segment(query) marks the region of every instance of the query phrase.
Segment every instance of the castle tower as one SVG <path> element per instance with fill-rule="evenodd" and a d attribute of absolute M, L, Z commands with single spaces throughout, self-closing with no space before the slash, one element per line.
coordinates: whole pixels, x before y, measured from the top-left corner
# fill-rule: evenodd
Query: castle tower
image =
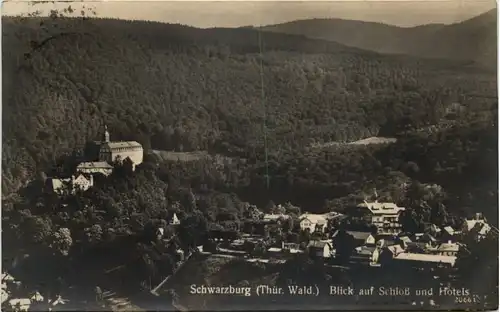
<path fill-rule="evenodd" d="M 107 125 L 104 126 L 105 129 L 103 138 L 103 142 L 110 142 L 110 135 L 107 128 Z"/>

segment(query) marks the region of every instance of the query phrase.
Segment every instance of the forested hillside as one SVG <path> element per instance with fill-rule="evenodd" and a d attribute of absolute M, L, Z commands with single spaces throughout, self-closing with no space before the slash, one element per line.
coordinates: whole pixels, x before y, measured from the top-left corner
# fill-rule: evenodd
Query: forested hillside
<path fill-rule="evenodd" d="M 263 155 L 264 108 L 267 116 L 266 126 L 271 154 L 299 150 L 315 142 L 352 140 L 379 134 L 393 136 L 404 130 L 435 124 L 458 105 L 461 114 L 469 117 L 494 106 L 496 102 L 475 95 L 494 96 L 496 83 L 493 74 L 445 61 L 421 61 L 413 58 L 386 56 L 350 48 L 334 43 L 287 35 L 266 33 L 262 37 L 263 56 L 259 55 L 258 32 L 250 29 L 218 29 L 202 30 L 179 25 L 99 19 L 81 20 L 71 19 L 43 20 L 44 26 L 57 22 L 53 35 L 40 33 L 40 20 L 21 20 L 17 18 L 3 18 L 4 57 L 3 104 L 3 193 L 15 190 L 36 173 L 44 171 L 61 155 L 97 136 L 104 122 L 108 123 L 113 139 L 136 139 L 147 148 L 182 151 L 209 150 L 249 157 Z M 44 43 L 40 47 L 31 43 L 35 39 Z M 261 91 L 261 73 L 264 86 L 264 102 Z"/>
<path fill-rule="evenodd" d="M 198 29 L 179 25 L 99 19 L 35 19 L 3 18 L 3 95 L 2 198 L 3 261 L 6 268 L 11 264 L 8 257 L 29 255 L 16 272 L 28 289 L 37 290 L 47 297 L 72 284 L 87 290 L 99 285 L 113 289 L 126 287 L 148 289 L 173 272 L 177 247 L 187 252 L 208 241 L 209 229 L 233 231 L 252 218 L 252 203 L 266 213 L 278 208 L 273 203 L 282 203 L 296 224 L 299 213 L 337 211 L 372 195 L 375 187 L 381 200 L 393 201 L 408 208 L 402 224 L 420 228 L 430 222 L 453 226 L 469 212 L 483 212 L 494 226 L 498 217 L 497 84 L 495 72 L 459 62 L 384 55 L 343 46 L 337 43 L 275 33 L 262 33 L 262 46 L 256 29 Z M 94 186 L 87 191 L 57 196 L 43 192 L 43 183 L 52 166 L 63 168 L 76 159 L 67 156 L 90 140 L 98 139 L 106 122 L 113 140 L 138 140 L 145 148 L 145 160 L 133 173 L 128 166 L 117 166 L 108 178 L 96 176 Z M 293 262 L 279 274 L 277 284 L 325 275 L 318 271 L 305 272 Z M 396 143 L 364 146 L 342 143 L 378 135 L 397 139 Z M 276 276 L 255 266 L 248 272 L 244 262 L 239 271 L 256 273 L 253 283 L 260 284 L 260 276 Z M 309 240 L 287 222 L 282 235 Z M 156 228 L 163 227 L 167 245 L 156 241 Z M 177 227 L 167 224 L 174 212 L 181 222 Z M 225 275 L 215 272 L 213 282 L 224 281 Z M 220 266 L 200 265 L 201 271 L 215 269 Z M 477 259 L 488 263 L 492 258 L 486 255 Z"/>
<path fill-rule="evenodd" d="M 264 30 L 274 32 L 302 35 L 312 38 L 335 41 L 351 46 L 383 53 L 404 54 L 426 57 L 442 58 L 469 61 L 491 68 L 496 68 L 497 50 L 497 13 L 495 9 L 466 21 L 450 25 L 434 24 L 405 28 L 378 23 L 337 19 L 319 19 L 295 21 L 282 24 L 265 26 Z"/>

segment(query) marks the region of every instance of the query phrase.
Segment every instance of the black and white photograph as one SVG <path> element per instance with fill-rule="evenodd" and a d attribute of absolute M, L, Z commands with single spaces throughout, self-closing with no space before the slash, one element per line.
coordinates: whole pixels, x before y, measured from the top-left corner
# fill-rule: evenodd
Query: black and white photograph
<path fill-rule="evenodd" d="M 415 310 L 493 311 L 498 309 L 498 249 L 499 241 L 498 154 L 497 3 L 493 0 L 179 1 L 3 0 L 1 7 L 2 104 L 1 229 L 1 311 L 326 311 Z"/>

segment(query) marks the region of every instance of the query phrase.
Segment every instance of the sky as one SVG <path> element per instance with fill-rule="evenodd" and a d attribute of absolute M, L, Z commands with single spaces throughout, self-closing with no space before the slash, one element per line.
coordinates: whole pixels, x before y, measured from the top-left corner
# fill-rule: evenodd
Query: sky
<path fill-rule="evenodd" d="M 286 22 L 294 20 L 314 18 L 337 18 L 379 22 L 404 27 L 411 27 L 419 25 L 434 23 L 450 24 L 468 19 L 481 14 L 496 7 L 496 0 L 422 0 L 418 1 L 396 0 L 389 1 L 371 0 L 311 1 L 163 1 L 156 0 L 150 1 L 127 1 L 109 0 L 104 2 L 88 1 L 83 1 L 86 7 L 92 7 L 98 17 L 106 17 L 135 20 L 146 20 L 173 23 L 178 23 L 202 28 L 217 27 L 231 27 L 267 25 Z M 50 3 L 31 5 L 28 1 L 8 0 L 2 3 L 2 15 L 17 15 L 35 11 L 49 12 L 52 7 L 62 8 L 70 5 L 79 12 L 82 2 L 50 4 Z"/>

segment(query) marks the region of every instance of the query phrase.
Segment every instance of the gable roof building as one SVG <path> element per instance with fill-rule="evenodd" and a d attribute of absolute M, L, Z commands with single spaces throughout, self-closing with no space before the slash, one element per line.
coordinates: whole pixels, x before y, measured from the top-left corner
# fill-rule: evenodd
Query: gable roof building
<path fill-rule="evenodd" d="M 178 225 L 180 224 L 180 220 L 178 218 L 176 213 L 174 213 L 170 219 L 169 222 L 172 225 Z"/>
<path fill-rule="evenodd" d="M 303 231 L 304 230 L 308 229 L 311 233 L 315 232 L 318 228 L 321 232 L 325 231 L 328 224 L 327 217 L 323 214 L 316 214 L 304 213 L 299 217 L 300 223 L 300 227 Z"/>
<path fill-rule="evenodd" d="M 375 202 L 369 202 L 365 201 L 353 207 L 349 207 L 348 213 L 354 217 L 362 217 L 366 221 L 376 226 L 379 234 L 397 234 L 401 232 L 402 228 L 401 224 L 399 222 L 399 214 L 406 209 L 398 206 L 394 203 L 384 202 L 373 201 Z"/>
<path fill-rule="evenodd" d="M 77 176 L 74 175 L 69 178 L 48 178 L 48 183 L 49 191 L 62 195 L 66 191 L 72 194 L 76 192 L 79 189 L 85 191 L 93 186 L 93 178 L 91 174 L 88 178 L 83 174 L 80 174 Z"/>
<path fill-rule="evenodd" d="M 308 248 L 309 253 L 312 257 L 329 258 L 332 256 L 332 249 L 333 249 L 331 245 L 328 241 L 324 241 L 312 240 L 314 241 L 310 241 L 307 248 Z"/>
<path fill-rule="evenodd" d="M 375 237 L 369 232 L 347 231 L 346 231 L 347 234 L 352 236 L 357 243 L 363 245 L 374 245 L 376 242 Z"/>
<path fill-rule="evenodd" d="M 403 253 L 400 253 L 393 259 L 397 261 L 408 262 L 413 262 L 416 266 L 433 264 L 442 265 L 453 267 L 456 261 L 456 257 L 454 256 L 433 255 L 429 254 L 404 253 Z"/>
<path fill-rule="evenodd" d="M 372 214 L 375 215 L 396 215 L 402 211 L 406 210 L 405 209 L 404 207 L 400 207 L 395 204 L 396 203 L 382 202 L 370 202 L 364 201 L 366 202 L 361 203 L 356 206 L 359 209 L 368 211 Z"/>
<path fill-rule="evenodd" d="M 106 176 L 110 175 L 112 172 L 113 168 L 110 164 L 105 161 L 100 161 L 96 162 L 83 162 L 78 165 L 76 169 L 77 172 L 88 173 L 86 174 L 100 173 Z"/>
<path fill-rule="evenodd" d="M 143 148 L 141 144 L 135 141 L 110 141 L 110 135 L 107 129 L 107 126 L 105 126 L 105 130 L 103 136 L 103 140 L 100 144 L 99 155 L 99 160 L 104 161 L 110 163 L 117 161 L 125 161 L 128 157 L 133 165 L 133 169 L 135 169 L 135 166 L 141 164 L 143 161 Z"/>

